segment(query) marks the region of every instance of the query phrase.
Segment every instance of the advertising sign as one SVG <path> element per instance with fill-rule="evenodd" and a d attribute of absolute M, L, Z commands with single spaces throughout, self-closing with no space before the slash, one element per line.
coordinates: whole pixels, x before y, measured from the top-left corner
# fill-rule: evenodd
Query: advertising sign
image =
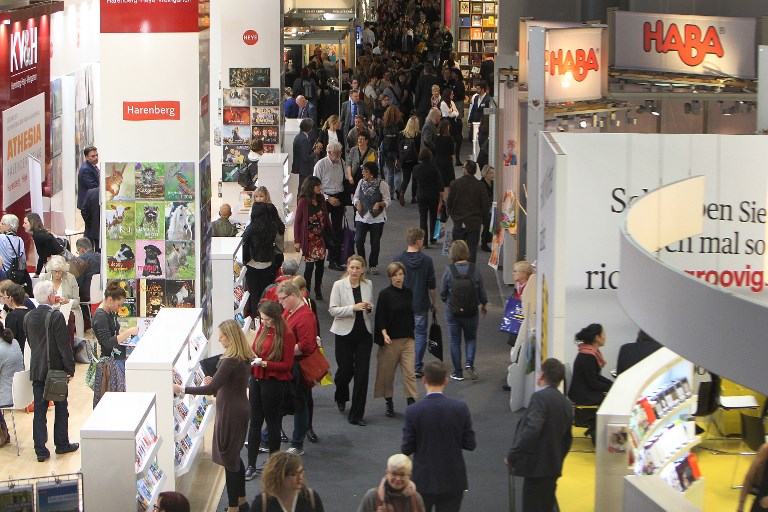
<path fill-rule="evenodd" d="M 198 17 L 198 0 L 101 0 L 100 7 L 100 33 L 157 33 L 198 32 L 199 28 Z"/>
<path fill-rule="evenodd" d="M 3 154 L 2 176 L 3 180 L 2 206 L 4 210 L 30 192 L 28 160 L 28 154 L 42 162 L 45 158 L 45 95 L 42 93 L 26 101 L 2 112 L 2 122 L 3 130 L 2 134 Z"/>
<path fill-rule="evenodd" d="M 755 78 L 756 19 L 657 14 L 616 11 L 614 33 L 621 36 L 615 37 L 614 47 L 615 59 L 614 66 L 618 68 L 658 71 L 691 74 Z"/>
<path fill-rule="evenodd" d="M 548 29 L 545 56 L 545 99 L 550 102 L 576 101 L 596 99 L 602 97 L 602 75 L 607 71 L 603 69 L 602 48 L 602 28 L 579 28 L 575 29 Z"/>

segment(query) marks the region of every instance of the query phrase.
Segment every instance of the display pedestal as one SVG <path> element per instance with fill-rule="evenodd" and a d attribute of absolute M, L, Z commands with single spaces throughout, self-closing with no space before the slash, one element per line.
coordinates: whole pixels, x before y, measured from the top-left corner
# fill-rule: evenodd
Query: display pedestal
<path fill-rule="evenodd" d="M 234 272 L 233 267 L 235 260 L 242 260 L 240 245 L 241 238 L 235 238 L 213 237 L 211 248 L 212 278 L 213 285 L 212 296 L 212 308 L 214 333 L 210 339 L 211 356 L 225 351 L 217 339 L 216 330 L 223 321 L 234 318 L 233 305 Z"/>
<path fill-rule="evenodd" d="M 174 397 L 172 385 L 175 381 L 186 386 L 202 385 L 195 381 L 200 378 L 199 363 L 208 353 L 207 341 L 202 334 L 202 309 L 197 308 L 181 309 L 162 308 L 159 313 L 126 362 L 126 389 L 131 392 L 152 392 L 157 394 L 157 434 L 166 441 L 160 448 L 157 455 L 159 467 L 168 476 L 162 490 L 177 490 L 179 477 L 189 471 L 197 454 L 202 450 L 204 430 L 212 423 L 214 407 L 210 400 L 200 396 L 186 395 L 182 401 Z M 197 413 L 201 405 L 205 409 L 199 419 Z M 184 453 L 181 460 L 177 460 L 177 450 Z M 186 409 L 186 414 L 180 414 L 180 409 Z"/>
<path fill-rule="evenodd" d="M 298 176 L 290 173 L 289 158 L 288 153 L 277 153 L 273 154 L 264 154 L 259 162 L 259 170 L 258 185 L 267 187 L 272 201 L 286 226 L 285 240 L 286 244 L 293 241 L 293 230 L 289 228 L 293 221 L 297 196 L 296 186 Z"/>

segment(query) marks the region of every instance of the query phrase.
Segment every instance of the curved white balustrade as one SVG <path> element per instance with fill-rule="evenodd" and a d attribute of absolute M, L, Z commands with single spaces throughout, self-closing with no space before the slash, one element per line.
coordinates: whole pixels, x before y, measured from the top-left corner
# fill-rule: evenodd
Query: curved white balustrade
<path fill-rule="evenodd" d="M 657 258 L 656 251 L 664 246 L 702 232 L 701 206 L 704 202 L 704 177 L 699 176 L 677 182 L 652 191 L 636 201 L 629 210 L 622 230 L 620 263 L 621 285 L 618 290 L 619 300 L 626 313 L 637 325 L 677 354 L 721 376 L 762 393 L 768 393 L 768 373 L 765 362 L 768 339 L 768 309 L 765 304 L 715 286 L 664 263 Z"/>

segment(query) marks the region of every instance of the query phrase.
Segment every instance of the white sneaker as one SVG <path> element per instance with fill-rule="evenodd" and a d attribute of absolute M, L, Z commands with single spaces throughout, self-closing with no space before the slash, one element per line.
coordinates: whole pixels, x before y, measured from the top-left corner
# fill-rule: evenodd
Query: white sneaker
<path fill-rule="evenodd" d="M 286 452 L 290 454 L 298 455 L 300 456 L 305 454 L 303 453 L 305 453 L 303 449 L 296 448 L 294 447 L 290 447 Z"/>

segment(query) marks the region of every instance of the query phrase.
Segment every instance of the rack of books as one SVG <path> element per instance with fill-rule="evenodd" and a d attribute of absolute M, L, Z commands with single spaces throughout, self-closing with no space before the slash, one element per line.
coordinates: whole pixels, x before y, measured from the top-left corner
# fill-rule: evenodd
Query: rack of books
<path fill-rule="evenodd" d="M 166 472 L 161 469 L 158 463 L 158 453 L 163 444 L 164 438 L 158 435 L 156 398 L 154 392 L 127 393 L 106 393 L 92 413 L 81 430 L 81 459 L 84 478 L 84 502 L 87 510 L 151 510 L 166 482 Z"/>
<path fill-rule="evenodd" d="M 139 344 L 126 362 L 126 384 L 129 392 L 156 392 L 157 412 L 157 426 L 154 432 L 165 441 L 157 450 L 157 468 L 166 476 L 162 490 L 176 490 L 179 479 L 193 468 L 196 455 L 203 449 L 204 434 L 215 413 L 214 403 L 205 396 L 185 395 L 182 399 L 173 395 L 172 383 L 188 386 L 202 385 L 203 375 L 199 362 L 208 355 L 208 341 L 202 332 L 201 309 L 178 309 L 162 308 Z M 155 472 L 146 471 L 150 478 Z"/>
<path fill-rule="evenodd" d="M 484 56 L 495 55 L 497 51 L 497 17 L 498 9 L 496 0 L 490 1 L 475 0 L 469 1 L 460 0 L 459 4 L 458 27 L 458 43 L 457 54 L 459 59 L 458 63 L 465 81 L 467 93 L 471 95 L 471 91 L 480 77 L 480 66 Z"/>
<path fill-rule="evenodd" d="M 217 326 L 225 320 L 235 318 L 245 330 L 250 326 L 250 318 L 246 316 L 246 311 L 249 295 L 245 288 L 245 267 L 242 260 L 241 238 L 213 238 L 211 246 L 211 260 L 213 287 L 212 311 L 213 315 L 213 325 Z M 223 352 L 223 348 L 219 345 L 217 340 L 211 339 L 211 355 Z"/>
<path fill-rule="evenodd" d="M 678 492 L 677 498 L 703 506 L 703 484 L 695 454 L 690 452 L 701 440 L 696 434 L 692 415 L 696 408 L 696 398 L 692 393 L 693 365 L 667 349 L 662 348 L 618 377 L 597 413 L 596 454 L 596 510 L 615 510 L 616 504 L 622 502 L 625 476 L 632 475 L 636 476 L 655 475 L 652 484 L 670 487 Z"/>

